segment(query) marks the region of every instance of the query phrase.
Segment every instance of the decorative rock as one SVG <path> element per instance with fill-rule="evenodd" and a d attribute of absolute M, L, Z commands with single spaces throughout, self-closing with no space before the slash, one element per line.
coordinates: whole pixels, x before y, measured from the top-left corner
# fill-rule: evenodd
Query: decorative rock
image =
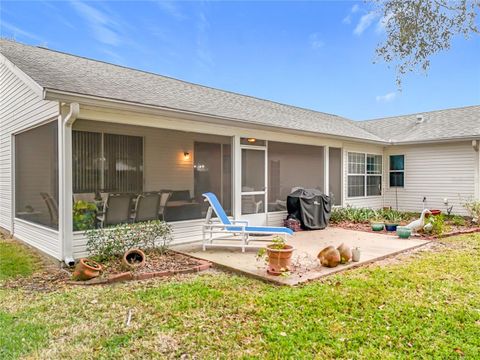
<path fill-rule="evenodd" d="M 341 259 L 340 254 L 340 252 L 332 246 L 329 246 L 321 250 L 317 256 L 322 266 L 331 267 L 331 268 L 335 267 L 339 264 Z"/>
<path fill-rule="evenodd" d="M 342 265 L 344 263 L 345 263 L 349 262 L 352 258 L 352 252 L 350 248 L 342 243 L 337 249 L 339 251 Z"/>

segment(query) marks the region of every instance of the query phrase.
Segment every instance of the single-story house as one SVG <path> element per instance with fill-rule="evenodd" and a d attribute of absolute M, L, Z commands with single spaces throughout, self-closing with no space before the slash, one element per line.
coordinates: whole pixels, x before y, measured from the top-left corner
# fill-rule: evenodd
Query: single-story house
<path fill-rule="evenodd" d="M 454 213 L 466 214 L 461 203 L 467 199 L 480 199 L 480 105 L 359 122 L 334 115 L 296 107 L 194 84 L 159 75 L 6 40 L 0 40 L 0 227 L 21 240 L 60 260 L 70 262 L 86 253 L 86 239 L 83 232 L 73 231 L 72 207 L 75 195 L 90 193 L 137 193 L 168 190 L 178 198 L 163 204 L 165 220 L 172 224 L 175 244 L 200 240 L 206 209 L 200 194 L 207 191 L 215 192 L 229 215 L 250 220 L 254 224 L 280 225 L 286 215 L 285 198 L 295 187 L 318 188 L 331 196 L 335 205 L 378 208 L 389 206 L 400 210 L 421 211 L 424 207 L 445 209 L 448 203 Z"/>

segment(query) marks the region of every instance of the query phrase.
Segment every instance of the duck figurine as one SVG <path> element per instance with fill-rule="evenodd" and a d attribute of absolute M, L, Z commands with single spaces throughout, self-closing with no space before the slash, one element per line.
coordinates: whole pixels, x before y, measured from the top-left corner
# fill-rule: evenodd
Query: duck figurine
<path fill-rule="evenodd" d="M 424 228 L 425 224 L 425 215 L 427 214 L 431 214 L 430 210 L 426 209 L 424 209 L 421 214 L 420 219 L 412 221 L 412 222 L 407 225 L 406 226 L 406 227 L 411 229 L 413 234 Z"/>

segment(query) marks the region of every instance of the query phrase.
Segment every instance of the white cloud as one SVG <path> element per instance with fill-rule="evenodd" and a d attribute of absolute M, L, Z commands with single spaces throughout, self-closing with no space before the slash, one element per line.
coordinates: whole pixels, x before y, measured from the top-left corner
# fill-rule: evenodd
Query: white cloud
<path fill-rule="evenodd" d="M 380 95 L 376 96 L 376 101 L 382 103 L 387 103 L 393 101 L 396 97 L 396 93 L 394 92 L 390 92 L 384 95 Z"/>
<path fill-rule="evenodd" d="M 172 1 L 164 0 L 159 0 L 161 1 L 157 1 L 157 3 L 162 10 L 166 13 L 172 17 L 176 18 L 178 20 L 182 20 L 186 19 L 186 17 L 180 10 L 176 4 Z"/>
<path fill-rule="evenodd" d="M 393 13 L 390 13 L 385 16 L 382 17 L 378 22 L 375 30 L 377 33 L 381 33 L 385 32 L 386 26 L 390 20 L 393 16 Z"/>
<path fill-rule="evenodd" d="M 325 44 L 326 43 L 322 40 L 321 39 L 319 33 L 314 33 L 310 35 L 309 40 L 311 49 L 316 50 L 322 48 Z"/>
<path fill-rule="evenodd" d="M 210 26 L 208 19 L 204 11 L 200 11 L 197 16 L 198 16 L 198 20 L 196 24 L 197 31 L 196 38 L 196 48 L 197 62 L 200 67 L 207 70 L 211 70 L 211 69 L 214 64 L 213 56 L 209 46 L 209 37 L 208 30 Z"/>
<path fill-rule="evenodd" d="M 350 24 L 352 20 L 352 16 L 350 15 L 354 14 L 359 11 L 360 8 L 358 4 L 354 4 L 350 10 L 349 14 L 343 18 L 342 23 L 346 24 Z"/>
<path fill-rule="evenodd" d="M 40 42 L 44 45 L 45 45 L 45 41 L 43 39 L 32 33 L 22 29 L 16 26 L 5 21 L 1 21 L 0 24 L 1 35 L 3 36 L 8 35 L 2 30 L 6 29 L 14 39 L 18 36 L 20 36 L 34 40 Z"/>
<path fill-rule="evenodd" d="M 117 28 L 118 28 L 118 23 L 109 15 L 105 12 L 100 11 L 100 10 L 80 1 L 72 1 L 71 3 L 76 12 L 86 20 L 94 35 L 97 40 L 105 44 L 115 46 L 119 45 L 121 41 Z"/>
<path fill-rule="evenodd" d="M 361 17 L 359 22 L 357 25 L 354 30 L 354 34 L 357 35 L 361 35 L 374 21 L 378 16 L 375 12 L 369 12 Z"/>

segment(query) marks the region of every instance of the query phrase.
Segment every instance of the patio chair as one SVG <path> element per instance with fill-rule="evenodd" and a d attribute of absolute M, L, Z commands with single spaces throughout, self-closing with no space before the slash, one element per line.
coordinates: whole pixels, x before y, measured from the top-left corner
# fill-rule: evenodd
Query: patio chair
<path fill-rule="evenodd" d="M 161 191 L 160 194 L 159 213 L 159 219 L 164 220 L 165 220 L 165 215 L 167 203 L 169 200 L 171 196 L 172 192 L 170 191 Z"/>
<path fill-rule="evenodd" d="M 207 212 L 205 224 L 203 226 L 203 250 L 205 251 L 207 247 L 223 247 L 227 246 L 232 247 L 241 247 L 243 253 L 246 247 L 259 247 L 250 245 L 249 246 L 250 236 L 257 234 L 268 235 L 282 235 L 285 237 L 288 235 L 293 235 L 293 231 L 285 227 L 255 226 L 250 226 L 247 220 L 230 220 L 222 207 L 215 194 L 209 192 L 203 194 L 204 200 L 209 202 L 210 206 Z M 213 244 L 213 240 L 235 240 L 240 242 L 240 244 Z M 231 235 L 229 238 L 221 237 L 213 238 L 213 234 L 227 234 Z M 218 220 L 212 220 L 212 210 L 216 215 Z M 271 241 L 269 238 L 265 241 Z M 234 237 L 239 235 L 239 238 Z"/>
<path fill-rule="evenodd" d="M 58 212 L 58 206 L 56 201 L 51 195 L 47 193 L 41 192 L 40 194 L 46 205 L 49 213 L 50 219 L 50 226 L 57 227 L 58 225 L 58 221 L 59 217 Z"/>
<path fill-rule="evenodd" d="M 148 221 L 153 220 L 157 220 L 159 216 L 160 194 L 157 192 L 151 192 L 140 194 L 137 198 L 135 207 L 135 211 L 133 219 L 134 222 Z"/>
<path fill-rule="evenodd" d="M 130 222 L 131 220 L 131 215 L 132 203 L 134 195 L 126 193 L 109 193 L 106 199 L 103 207 L 104 211 L 103 214 L 97 217 L 101 227 L 118 224 Z"/>

